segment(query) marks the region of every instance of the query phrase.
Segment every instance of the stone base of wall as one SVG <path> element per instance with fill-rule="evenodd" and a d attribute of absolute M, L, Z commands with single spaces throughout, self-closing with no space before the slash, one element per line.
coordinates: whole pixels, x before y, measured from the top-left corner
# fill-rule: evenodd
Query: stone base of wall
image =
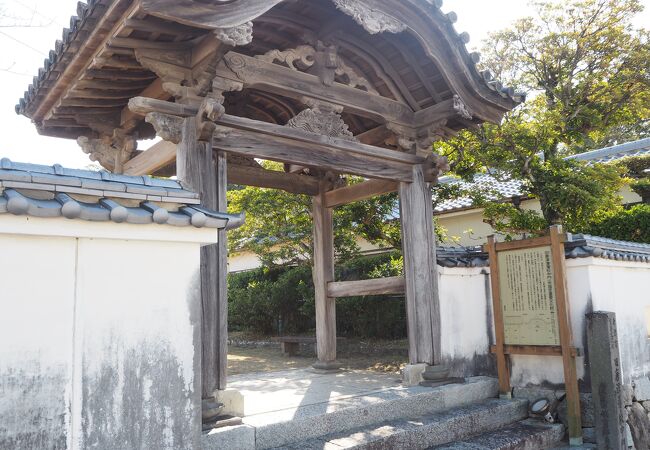
<path fill-rule="evenodd" d="M 643 449 L 650 449 L 650 379 L 646 378 L 639 378 L 631 385 L 624 385 L 622 390 L 623 398 L 625 405 L 625 410 L 628 447 L 640 450 Z"/>

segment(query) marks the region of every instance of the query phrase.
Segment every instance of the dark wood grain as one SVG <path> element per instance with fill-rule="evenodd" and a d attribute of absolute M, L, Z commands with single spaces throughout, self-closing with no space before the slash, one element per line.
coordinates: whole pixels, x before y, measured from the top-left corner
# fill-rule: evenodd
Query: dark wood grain
<path fill-rule="evenodd" d="M 409 359 L 411 364 L 424 363 L 431 365 L 439 365 L 441 358 L 440 310 L 436 258 L 436 249 L 430 188 L 424 177 L 421 165 L 412 168 L 413 183 L 400 183 L 399 188 L 402 242 L 406 283 L 406 297 L 409 338 Z"/>

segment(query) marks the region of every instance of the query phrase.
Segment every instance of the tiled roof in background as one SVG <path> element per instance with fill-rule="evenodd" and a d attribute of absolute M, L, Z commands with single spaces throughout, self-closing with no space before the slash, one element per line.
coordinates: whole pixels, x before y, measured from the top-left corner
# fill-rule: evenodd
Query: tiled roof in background
<path fill-rule="evenodd" d="M 622 241 L 582 234 L 569 235 L 569 239 L 565 244 L 565 255 L 567 259 L 594 257 L 613 260 L 646 263 L 650 263 L 650 244 L 646 244 Z M 488 255 L 480 246 L 470 247 L 447 247 L 443 246 L 436 249 L 438 265 L 445 267 L 486 267 L 490 265 Z"/>
<path fill-rule="evenodd" d="M 498 200 L 523 196 L 523 182 L 519 180 L 509 180 L 501 181 L 489 174 L 476 174 L 473 182 L 467 182 L 451 176 L 443 177 L 440 179 L 440 183 L 447 183 L 457 185 L 464 189 L 474 188 L 479 188 L 483 191 L 488 192 L 493 192 L 493 195 L 486 195 L 487 200 Z M 469 208 L 473 207 L 473 200 L 469 197 L 457 197 L 459 198 L 450 199 L 440 203 L 435 206 L 435 212 L 440 213 Z"/>
<path fill-rule="evenodd" d="M 605 163 L 615 161 L 627 157 L 650 155 L 650 138 L 643 139 L 614 146 L 587 152 L 567 157 L 566 159 L 572 159 L 582 161 L 587 161 L 590 163 Z"/>
<path fill-rule="evenodd" d="M 103 171 L 94 171 L 65 168 L 59 165 L 50 166 L 13 162 L 3 157 L 0 161 L 0 213 L 41 217 L 62 217 L 92 221 L 112 221 L 117 223 L 148 224 L 156 223 L 177 226 L 188 226 L 231 229 L 242 224 L 245 216 L 212 211 L 201 206 L 199 197 L 196 193 L 185 190 L 176 180 L 151 178 L 147 176 L 132 176 L 118 175 Z"/>
<path fill-rule="evenodd" d="M 466 182 L 452 176 L 447 176 L 440 178 L 440 183 L 445 183 L 458 185 L 462 188 L 479 188 L 487 192 L 491 191 L 497 194 L 488 196 L 488 200 L 502 200 L 525 196 L 522 180 L 500 180 L 489 174 L 477 174 L 472 182 Z M 639 140 L 619 145 L 591 151 L 567 157 L 566 159 L 585 161 L 589 164 L 613 162 L 628 157 L 650 155 L 650 138 Z M 464 209 L 471 208 L 473 204 L 471 197 L 460 197 L 453 199 L 447 200 L 436 205 L 435 213 L 444 213 Z"/>

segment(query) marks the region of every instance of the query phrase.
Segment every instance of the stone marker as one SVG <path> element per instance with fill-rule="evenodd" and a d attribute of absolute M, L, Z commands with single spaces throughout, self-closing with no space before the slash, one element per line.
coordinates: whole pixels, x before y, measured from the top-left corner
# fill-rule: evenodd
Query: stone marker
<path fill-rule="evenodd" d="M 604 450 L 621 450 L 627 448 L 625 437 L 625 422 L 623 418 L 624 407 L 621 390 L 620 361 L 615 314 L 611 312 L 594 312 L 587 315 L 587 335 L 593 398 L 594 418 L 598 448 Z"/>

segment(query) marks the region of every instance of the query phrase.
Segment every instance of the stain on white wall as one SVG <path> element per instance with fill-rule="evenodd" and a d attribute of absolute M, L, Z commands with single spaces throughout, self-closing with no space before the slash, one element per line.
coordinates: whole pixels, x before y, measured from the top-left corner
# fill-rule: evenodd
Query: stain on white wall
<path fill-rule="evenodd" d="M 485 290 L 490 288 L 488 282 L 489 272 L 481 268 L 451 268 L 439 267 L 439 288 L 440 298 L 442 362 L 451 368 L 451 376 L 465 376 L 495 374 L 495 364 L 489 352 L 493 333 L 491 301 Z"/>
<path fill-rule="evenodd" d="M 66 238 L 30 237 L 15 235 L 0 235 L 0 375 L 0 449 L 55 449 L 70 448 L 70 423 L 74 294 L 75 240 Z"/>
<path fill-rule="evenodd" d="M 201 420 L 199 257 L 200 243 L 207 235 L 198 234 L 193 242 L 185 232 L 183 242 L 174 242 L 174 227 L 156 227 L 157 240 L 129 239 L 129 231 L 143 228 L 111 224 L 91 224 L 90 228 L 97 237 L 43 236 L 33 233 L 47 228 L 48 219 L 20 218 L 25 235 L 1 233 L 3 224 L 17 220 L 10 216 L 0 224 L 0 376 L 0 448 L 22 449 L 141 448 L 172 449 L 200 449 Z"/>

